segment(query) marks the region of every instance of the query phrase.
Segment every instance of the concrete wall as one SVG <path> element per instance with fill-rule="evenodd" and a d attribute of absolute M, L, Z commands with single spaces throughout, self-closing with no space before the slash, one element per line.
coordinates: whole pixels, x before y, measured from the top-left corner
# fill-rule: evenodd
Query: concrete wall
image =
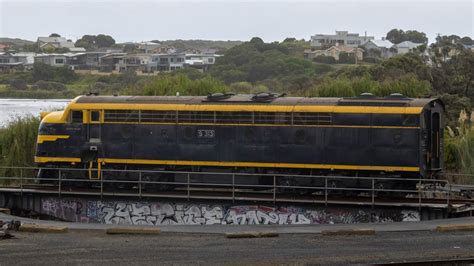
<path fill-rule="evenodd" d="M 419 211 L 394 209 L 390 210 L 384 209 L 360 208 L 313 206 L 273 206 L 264 204 L 258 205 L 252 205 L 176 202 L 155 201 L 157 202 L 133 201 L 96 200 L 68 198 L 45 197 L 41 199 L 41 213 L 49 215 L 68 221 L 91 223 L 118 224 L 140 224 L 151 225 L 174 224 L 308 224 L 362 223 L 367 222 L 420 221 Z"/>

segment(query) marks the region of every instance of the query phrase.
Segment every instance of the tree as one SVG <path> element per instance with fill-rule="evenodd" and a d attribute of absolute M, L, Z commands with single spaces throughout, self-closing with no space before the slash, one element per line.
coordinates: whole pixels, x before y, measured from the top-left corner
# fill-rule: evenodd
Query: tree
<path fill-rule="evenodd" d="M 424 43 L 424 44 L 428 43 L 428 38 L 427 38 L 425 33 L 416 31 L 417 30 L 409 30 L 405 32 L 405 41 L 410 41 L 416 43 Z"/>
<path fill-rule="evenodd" d="M 137 45 L 133 44 L 125 44 L 123 48 L 123 50 L 125 53 L 129 53 L 134 51 L 138 48 Z"/>
<path fill-rule="evenodd" d="M 96 46 L 95 42 L 96 36 L 92 35 L 84 35 L 84 36 L 76 41 L 75 46 L 78 47 L 82 47 L 86 49 L 91 49 L 95 47 Z"/>
<path fill-rule="evenodd" d="M 395 44 L 396 44 L 400 43 L 404 41 L 404 31 L 400 29 L 392 29 L 387 33 L 386 38 L 388 40 Z"/>
<path fill-rule="evenodd" d="M 110 47 L 114 45 L 115 44 L 115 40 L 110 36 L 108 35 L 101 34 L 97 35 L 85 35 L 80 39 L 76 41 L 75 46 L 78 47 L 82 47 L 86 49 L 91 49 L 105 47 Z"/>
<path fill-rule="evenodd" d="M 283 42 L 284 43 L 291 42 L 295 42 L 296 40 L 296 38 L 292 37 L 288 37 L 284 39 Z"/>
<path fill-rule="evenodd" d="M 60 37 L 62 36 L 56 33 L 52 33 L 48 36 L 51 37 Z"/>
<path fill-rule="evenodd" d="M 396 44 L 400 43 L 404 41 L 410 41 L 416 43 L 425 43 L 425 45 L 428 41 L 428 38 L 427 38 L 425 33 L 416 31 L 417 30 L 407 30 L 406 32 L 401 29 L 392 29 L 387 33 L 386 38 L 388 40 L 395 44 Z"/>
<path fill-rule="evenodd" d="M 96 43 L 99 48 L 102 47 L 110 47 L 115 44 L 115 40 L 110 36 L 108 35 L 100 34 L 96 36 Z"/>
<path fill-rule="evenodd" d="M 466 36 L 460 39 L 460 41 L 461 43 L 466 45 L 470 45 L 474 44 L 473 40 L 468 36 Z"/>

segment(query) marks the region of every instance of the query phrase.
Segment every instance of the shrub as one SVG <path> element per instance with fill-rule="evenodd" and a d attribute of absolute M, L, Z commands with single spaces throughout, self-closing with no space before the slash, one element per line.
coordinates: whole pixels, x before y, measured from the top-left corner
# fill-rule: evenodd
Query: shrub
<path fill-rule="evenodd" d="M 11 89 L 20 90 L 26 90 L 28 88 L 27 83 L 25 80 L 19 79 L 12 79 L 11 81 L 10 79 L 9 85 Z"/>
<path fill-rule="evenodd" d="M 335 64 L 336 62 L 335 58 L 331 57 L 332 56 L 318 55 L 320 56 L 316 56 L 313 60 L 313 61 L 321 63 L 330 64 Z"/>
<path fill-rule="evenodd" d="M 27 117 L 19 118 L 19 117 L 12 121 L 6 126 L 0 129 L 0 165 L 5 166 L 33 166 L 34 164 L 33 160 L 35 152 L 35 146 L 40 119 L 37 117 L 29 116 Z M 0 169 L 0 176 L 20 176 L 19 169 Z"/>
<path fill-rule="evenodd" d="M 32 89 L 38 90 L 55 91 L 64 91 L 66 88 L 64 84 L 57 82 L 50 81 L 46 81 L 40 80 L 41 81 L 37 81 L 36 83 L 32 85 Z"/>

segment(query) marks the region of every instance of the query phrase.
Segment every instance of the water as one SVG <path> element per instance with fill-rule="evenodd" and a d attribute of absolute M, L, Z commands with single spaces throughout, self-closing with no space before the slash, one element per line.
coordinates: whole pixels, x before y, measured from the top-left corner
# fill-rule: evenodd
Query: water
<path fill-rule="evenodd" d="M 0 99 L 0 127 L 4 126 L 11 120 L 17 117 L 24 117 L 28 115 L 39 116 L 41 111 L 52 111 L 61 109 L 62 111 L 67 104 L 70 100 L 64 99 Z"/>

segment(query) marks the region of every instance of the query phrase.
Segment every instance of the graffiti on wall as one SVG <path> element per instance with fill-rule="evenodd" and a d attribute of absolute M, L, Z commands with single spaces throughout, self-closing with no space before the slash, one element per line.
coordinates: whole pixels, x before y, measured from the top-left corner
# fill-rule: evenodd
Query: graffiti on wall
<path fill-rule="evenodd" d="M 162 225 L 181 224 L 185 225 L 238 224 L 242 225 L 247 224 L 325 224 L 348 223 L 381 222 L 410 221 L 419 221 L 420 217 L 418 211 L 406 210 L 379 210 L 355 208 L 321 208 L 286 206 L 274 207 L 258 205 L 224 205 L 159 202 L 96 201 L 91 200 L 47 198 L 42 200 L 42 213 L 68 221 L 81 222 L 92 222 L 108 224 Z"/>

